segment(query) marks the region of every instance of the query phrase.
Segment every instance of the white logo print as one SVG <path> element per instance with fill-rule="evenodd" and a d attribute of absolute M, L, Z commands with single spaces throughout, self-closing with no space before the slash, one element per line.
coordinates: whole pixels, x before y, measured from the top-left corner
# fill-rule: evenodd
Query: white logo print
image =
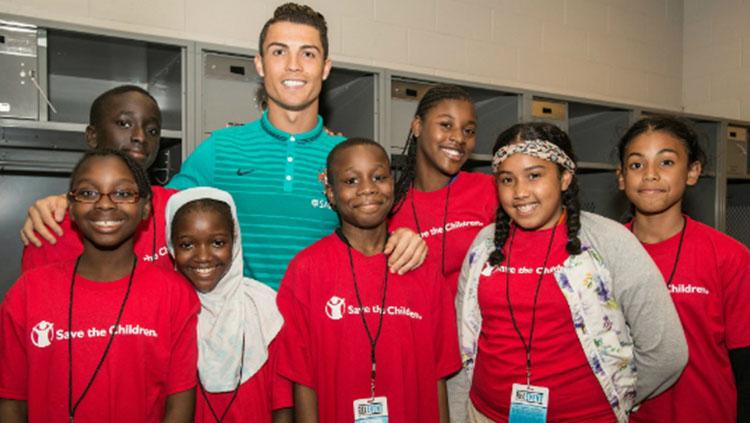
<path fill-rule="evenodd" d="M 343 310 L 345 306 L 345 299 L 336 296 L 332 296 L 328 301 L 325 307 L 325 312 L 328 317 L 333 320 L 340 320 L 343 316 Z"/>
<path fill-rule="evenodd" d="M 36 324 L 32 329 L 30 336 L 32 342 L 36 347 L 43 348 L 49 346 L 51 342 L 54 324 L 43 320 Z"/>

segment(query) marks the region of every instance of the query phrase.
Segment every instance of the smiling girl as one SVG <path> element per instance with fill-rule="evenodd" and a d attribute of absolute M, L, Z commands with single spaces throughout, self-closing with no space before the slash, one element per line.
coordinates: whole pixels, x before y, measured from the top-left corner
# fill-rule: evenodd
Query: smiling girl
<path fill-rule="evenodd" d="M 0 309 L 0 422 L 98 421 L 125 422 L 192 422 L 195 395 L 197 298 L 189 285 L 173 272 L 139 260 L 134 251 L 134 239 L 140 223 L 148 218 L 151 190 L 144 170 L 122 151 L 96 150 L 85 154 L 72 172 L 69 192 L 70 218 L 83 236 L 83 252 L 78 258 L 40 267 L 23 274 L 7 294 Z"/>
<path fill-rule="evenodd" d="M 200 187 L 181 191 L 170 198 L 166 208 L 167 233 L 170 234 L 169 248 L 173 255 L 176 267 L 194 286 L 201 302 L 201 312 L 198 319 L 198 391 L 195 422 L 291 422 L 292 395 L 290 382 L 276 375 L 277 346 L 276 337 L 283 320 L 275 304 L 276 293 L 269 287 L 242 275 L 243 263 L 242 245 L 234 201 L 229 193 L 214 188 Z"/>
<path fill-rule="evenodd" d="M 633 204 L 635 216 L 627 226 L 638 238 L 659 267 L 685 330 L 689 351 L 689 360 L 684 372 L 674 387 L 644 404 L 631 418 L 636 422 L 679 422 L 692 421 L 723 422 L 746 421 L 750 418 L 750 263 L 750 253 L 746 247 L 728 236 L 682 213 L 683 197 L 687 189 L 697 183 L 705 160 L 696 132 L 688 122 L 671 116 L 650 116 L 635 123 L 622 138 L 619 145 L 620 168 L 618 172 L 619 187 Z"/>
<path fill-rule="evenodd" d="M 406 227 L 420 234 L 428 245 L 427 264 L 435 266 L 443 273 L 450 297 L 455 298 L 458 276 L 466 251 L 479 230 L 494 220 L 497 203 L 497 197 L 493 179 L 490 175 L 460 171 L 475 150 L 477 121 L 475 107 L 468 93 L 458 86 L 441 84 L 429 89 L 419 102 L 407 139 L 405 167 L 395 185 L 394 214 L 389 223 L 390 228 Z"/>
<path fill-rule="evenodd" d="M 462 268 L 457 299 L 460 341 L 466 373 L 472 380 L 469 409 L 470 421 L 480 422 L 513 420 L 531 416 L 549 421 L 625 422 L 633 406 L 651 395 L 663 391 L 676 380 L 688 355 L 679 322 L 658 270 L 638 242 L 625 228 L 613 221 L 580 210 L 577 196 L 576 165 L 569 136 L 557 127 L 543 122 L 515 125 L 501 134 L 495 144 L 493 163 L 500 206 L 497 210 L 496 223 L 482 230 L 473 243 Z"/>

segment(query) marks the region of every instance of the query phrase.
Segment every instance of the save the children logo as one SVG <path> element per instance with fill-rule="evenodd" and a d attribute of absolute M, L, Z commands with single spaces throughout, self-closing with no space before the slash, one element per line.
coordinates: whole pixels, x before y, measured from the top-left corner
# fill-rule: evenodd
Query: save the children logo
<path fill-rule="evenodd" d="M 108 327 L 91 327 L 74 330 L 54 329 L 54 323 L 42 320 L 33 327 L 30 332 L 30 337 L 32 344 L 39 348 L 44 348 L 50 346 L 53 340 L 64 341 L 71 339 L 81 339 L 106 338 L 112 335 L 123 336 L 136 336 L 150 338 L 159 338 L 158 332 L 155 329 L 144 327 L 139 324 L 120 324 L 116 326 L 112 325 Z"/>
<path fill-rule="evenodd" d="M 32 342 L 35 346 L 40 348 L 44 348 L 51 345 L 52 335 L 54 328 L 54 324 L 48 321 L 42 320 L 33 327 L 31 331 L 30 337 Z"/>
<path fill-rule="evenodd" d="M 333 320 L 340 320 L 343 316 L 343 312 L 345 305 L 345 299 L 336 296 L 332 296 L 326 304 L 325 308 L 325 312 L 328 317 Z"/>
<path fill-rule="evenodd" d="M 360 306 L 346 305 L 346 299 L 333 295 L 327 302 L 325 306 L 325 314 L 332 320 L 339 320 L 345 317 L 345 315 L 374 314 L 382 314 L 394 316 L 401 316 L 413 319 L 420 320 L 423 318 L 421 313 L 413 310 L 409 306 L 387 305 L 384 309 L 378 304 Z"/>

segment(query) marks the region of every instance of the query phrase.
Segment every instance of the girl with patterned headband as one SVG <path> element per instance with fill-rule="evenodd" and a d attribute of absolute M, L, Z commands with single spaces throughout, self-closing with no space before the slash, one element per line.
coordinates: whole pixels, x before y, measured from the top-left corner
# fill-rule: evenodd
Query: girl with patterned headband
<path fill-rule="evenodd" d="M 460 342 L 464 365 L 462 376 L 470 380 L 469 422 L 487 422 L 532 418 L 544 421 L 626 422 L 631 409 L 644 399 L 663 391 L 676 380 L 686 361 L 687 351 L 684 336 L 658 269 L 634 237 L 617 222 L 580 210 L 574 153 L 567 133 L 548 123 L 518 124 L 500 134 L 496 143 L 493 164 L 499 200 L 495 224 L 482 229 L 469 250 L 459 280 L 457 303 Z"/>

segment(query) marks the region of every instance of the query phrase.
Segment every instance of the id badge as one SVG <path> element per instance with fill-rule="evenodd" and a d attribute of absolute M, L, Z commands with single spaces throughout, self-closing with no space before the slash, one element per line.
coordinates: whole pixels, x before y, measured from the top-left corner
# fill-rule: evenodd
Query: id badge
<path fill-rule="evenodd" d="M 354 410 L 354 423 L 388 423 L 388 411 L 387 398 L 383 396 L 371 398 L 358 399 L 353 402 Z"/>
<path fill-rule="evenodd" d="M 548 409 L 549 392 L 549 388 L 522 384 L 513 384 L 510 405 L 509 423 L 545 423 Z"/>

